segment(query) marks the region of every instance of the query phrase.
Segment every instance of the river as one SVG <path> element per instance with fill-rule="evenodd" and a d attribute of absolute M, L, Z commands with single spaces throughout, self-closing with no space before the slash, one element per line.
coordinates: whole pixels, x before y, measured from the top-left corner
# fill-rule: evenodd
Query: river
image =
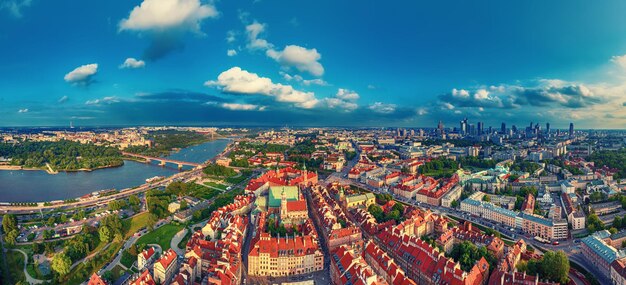
<path fill-rule="evenodd" d="M 53 176 L 43 171 L 34 171 L 22 170 L 14 171 L 6 170 L 0 171 L 0 202 L 32 202 L 62 200 L 79 197 L 86 194 L 101 190 L 114 188 L 118 190 L 144 184 L 146 178 L 157 176 L 169 176 L 179 172 L 175 165 L 160 166 L 156 164 L 148 164 L 131 161 L 125 161 L 124 165 L 120 167 L 100 169 L 90 172 L 61 172 Z M 230 141 L 225 139 L 221 139 L 182 149 L 168 156 L 171 159 L 183 161 L 201 163 L 213 157 L 222 152 Z"/>

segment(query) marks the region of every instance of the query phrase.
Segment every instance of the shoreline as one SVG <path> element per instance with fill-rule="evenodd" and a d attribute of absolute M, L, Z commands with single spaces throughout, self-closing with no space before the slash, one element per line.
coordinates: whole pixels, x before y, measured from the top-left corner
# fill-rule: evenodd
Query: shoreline
<path fill-rule="evenodd" d="M 15 171 L 24 170 L 35 170 L 46 171 L 45 169 L 35 168 L 24 168 L 20 166 L 4 165 L 0 165 L 0 170 L 17 170 Z M 207 159 L 205 162 L 210 161 L 223 154 L 225 150 L 230 147 L 234 140 L 231 138 L 224 137 L 226 138 L 219 138 L 211 141 L 222 140 L 227 140 L 229 141 L 221 152 L 212 157 Z M 9 204 L 30 203 L 34 203 L 38 204 L 42 203 L 51 202 L 51 201 L 26 202 L 6 202 L 0 201 L 0 204 Z M 123 192 L 130 189 L 134 189 L 141 186 L 146 184 L 142 184 L 135 186 L 117 190 L 119 192 Z M 86 172 L 90 172 L 94 170 L 68 170 L 70 171 L 62 171 L 65 172 L 79 172 L 81 171 Z M 136 162 L 141 163 L 146 163 L 139 160 L 122 158 L 123 160 L 127 160 Z M 105 166 L 94 169 L 95 170 L 100 169 L 107 168 L 120 167 L 118 166 Z M 7 166 L 13 168 L 19 168 L 17 169 L 3 169 L 2 166 Z M 80 197 L 69 198 L 72 199 L 79 199 Z M 72 205 L 70 204 L 62 204 L 65 206 Z M 31 208 L 36 208 L 39 206 L 34 206 Z M 169 175 L 166 179 L 171 177 Z M 11 204 L 6 206 L 12 206 Z M 176 173 L 172 175 L 177 175 Z M 123 164 L 119 166 L 123 166 Z"/>

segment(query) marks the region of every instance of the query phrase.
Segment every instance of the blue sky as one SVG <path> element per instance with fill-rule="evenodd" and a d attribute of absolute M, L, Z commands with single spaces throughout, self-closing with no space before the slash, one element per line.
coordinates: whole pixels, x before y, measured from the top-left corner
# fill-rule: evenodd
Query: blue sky
<path fill-rule="evenodd" d="M 526 125 L 530 122 L 549 122 L 556 127 L 566 127 L 570 121 L 582 128 L 623 128 L 626 124 L 626 19 L 621 12 L 626 10 L 626 1 L 605 1 L 600 4 L 586 1 L 413 1 L 384 2 L 376 1 L 242 1 L 154 0 L 134 1 L 2 0 L 0 7 L 0 126 L 68 125 L 71 120 L 76 125 L 177 124 L 379 126 L 433 127 L 441 119 L 447 126 L 455 126 L 464 117 L 498 127 L 503 120 L 509 124 Z"/>

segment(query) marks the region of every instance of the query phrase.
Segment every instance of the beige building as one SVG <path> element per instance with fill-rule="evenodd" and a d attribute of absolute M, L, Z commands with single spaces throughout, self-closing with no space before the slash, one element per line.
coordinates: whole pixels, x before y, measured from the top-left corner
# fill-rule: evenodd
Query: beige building
<path fill-rule="evenodd" d="M 155 282 L 161 284 L 168 284 L 172 277 L 177 271 L 177 255 L 175 251 L 170 249 L 162 255 L 160 259 L 155 262 L 153 268 L 153 273 Z"/>
<path fill-rule="evenodd" d="M 459 199 L 460 198 L 462 194 L 463 188 L 461 185 L 457 185 L 442 197 L 441 201 L 441 205 L 444 207 L 451 207 L 452 202 Z"/>
<path fill-rule="evenodd" d="M 248 274 L 259 276 L 286 276 L 306 274 L 324 269 L 324 256 L 318 245 L 317 241 L 312 236 L 292 237 L 294 238 L 286 237 L 275 238 L 266 233 L 261 233 L 260 238 L 252 247 L 248 257 Z"/>

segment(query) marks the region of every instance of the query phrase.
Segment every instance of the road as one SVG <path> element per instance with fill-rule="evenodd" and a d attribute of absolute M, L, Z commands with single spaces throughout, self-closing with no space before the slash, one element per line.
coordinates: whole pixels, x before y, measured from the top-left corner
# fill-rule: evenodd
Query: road
<path fill-rule="evenodd" d="M 179 256 L 184 256 L 185 252 L 184 248 L 182 249 L 178 247 L 178 245 L 182 239 L 183 239 L 189 230 L 186 228 L 184 228 L 180 231 L 171 239 L 170 246 Z"/>
<path fill-rule="evenodd" d="M 10 249 L 13 251 L 20 252 L 24 257 L 24 265 L 23 269 L 26 280 L 29 284 L 40 284 L 46 282 L 43 280 L 36 279 L 30 276 L 27 270 L 28 258 L 27 254 L 21 250 L 17 249 Z"/>

